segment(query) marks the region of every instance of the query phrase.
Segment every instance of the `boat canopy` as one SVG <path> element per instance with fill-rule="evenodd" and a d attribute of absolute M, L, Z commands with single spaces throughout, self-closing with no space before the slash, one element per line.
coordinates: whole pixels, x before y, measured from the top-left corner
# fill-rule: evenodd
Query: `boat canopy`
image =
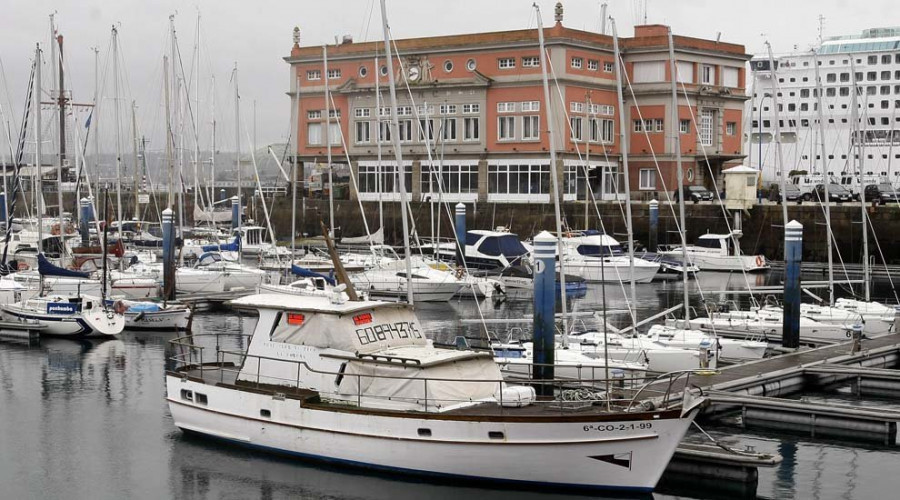
<path fill-rule="evenodd" d="M 89 278 L 89 273 L 65 269 L 54 265 L 49 262 L 43 254 L 38 254 L 38 270 L 41 276 L 47 276 L 69 277 L 80 278 Z"/>
<path fill-rule="evenodd" d="M 241 238 L 239 234 L 236 234 L 234 240 L 230 243 L 225 244 L 221 244 L 205 245 L 201 247 L 203 252 L 228 251 L 236 252 L 240 251 L 241 245 Z"/>
<path fill-rule="evenodd" d="M 306 268 L 292 264 L 291 268 L 291 272 L 295 275 L 300 277 L 311 278 L 321 278 L 325 280 L 329 285 L 335 286 L 336 282 L 333 276 L 333 270 L 331 276 L 328 276 L 318 273 Z"/>

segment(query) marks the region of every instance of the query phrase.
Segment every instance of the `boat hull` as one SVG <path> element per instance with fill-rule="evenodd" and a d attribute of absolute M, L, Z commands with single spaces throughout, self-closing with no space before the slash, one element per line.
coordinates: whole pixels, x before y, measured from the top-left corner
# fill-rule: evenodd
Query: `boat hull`
<path fill-rule="evenodd" d="M 695 409 L 682 416 L 679 411 L 656 413 L 657 417 L 620 414 L 606 418 L 563 419 L 555 423 L 519 421 L 512 419 L 490 420 L 455 419 L 438 414 L 421 415 L 321 409 L 293 398 L 273 398 L 267 394 L 259 394 L 204 384 L 170 372 L 166 378 L 169 407 L 176 426 L 184 430 L 262 450 L 322 461 L 407 474 L 471 479 L 497 483 L 565 488 L 652 491 L 694 416 Z M 183 399 L 187 393 L 205 395 L 204 404 Z M 493 433 L 503 439 L 489 439 L 489 432 Z"/>
<path fill-rule="evenodd" d="M 190 310 L 186 308 L 177 308 L 168 310 L 137 312 L 139 313 L 127 312 L 124 314 L 125 318 L 125 329 L 135 331 L 183 331 L 188 329 L 188 324 L 190 316 Z"/>

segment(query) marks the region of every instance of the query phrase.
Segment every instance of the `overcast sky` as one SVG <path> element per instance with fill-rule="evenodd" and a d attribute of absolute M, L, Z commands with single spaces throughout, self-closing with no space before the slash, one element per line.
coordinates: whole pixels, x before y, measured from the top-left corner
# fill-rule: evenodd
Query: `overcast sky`
<path fill-rule="evenodd" d="M 5 0 L 0 48 L 5 80 L 0 82 L 0 101 L 7 116 L 20 117 L 35 43 L 46 45 L 49 39 L 49 14 L 55 12 L 58 28 L 64 36 L 69 85 L 76 102 L 91 102 L 94 85 L 94 47 L 100 47 L 102 61 L 108 61 L 111 25 L 117 24 L 123 57 L 122 120 L 130 123 L 130 100 L 137 101 L 139 128 L 155 145 L 163 123 L 162 56 L 168 49 L 168 15 L 174 14 L 185 72 L 189 72 L 195 45 L 197 18 L 200 13 L 201 92 L 199 108 L 202 144 L 209 143 L 209 123 L 213 102 L 210 75 L 216 76 L 217 142 L 220 150 L 233 150 L 234 138 L 233 88 L 230 81 L 232 66 L 237 62 L 241 92 L 244 151 L 253 129 L 252 108 L 256 101 L 257 146 L 286 140 L 289 130 L 288 65 L 281 59 L 290 53 L 294 25 L 302 29 L 302 45 L 334 44 L 334 37 L 350 33 L 356 41 L 381 39 L 381 19 L 378 0 L 253 0 L 206 0 L 184 1 L 160 0 Z M 745 44 L 749 53 L 761 52 L 767 36 L 777 53 L 807 47 L 818 38 L 818 15 L 825 15 L 824 35 L 857 34 L 861 29 L 889 24 L 897 2 L 886 0 L 864 2 L 843 0 L 799 1 L 769 0 L 647 0 L 647 22 L 671 24 L 676 34 L 713 38 L 720 32 L 723 41 Z M 531 0 L 388 0 L 388 14 L 394 37 L 399 38 L 518 29 L 536 26 Z M 576 29 L 599 30 L 601 2 L 595 0 L 565 0 L 565 25 Z M 634 24 L 641 23 L 644 0 L 609 0 L 609 14 L 616 18 L 621 36 L 632 36 Z M 114 148 L 109 132 L 112 128 L 112 77 L 106 77 L 103 120 L 107 122 L 102 148 Z M 554 1 L 540 0 L 545 25 L 552 25 Z M 111 75 L 111 64 L 101 62 L 101 71 Z M 50 73 L 45 62 L 45 78 Z"/>

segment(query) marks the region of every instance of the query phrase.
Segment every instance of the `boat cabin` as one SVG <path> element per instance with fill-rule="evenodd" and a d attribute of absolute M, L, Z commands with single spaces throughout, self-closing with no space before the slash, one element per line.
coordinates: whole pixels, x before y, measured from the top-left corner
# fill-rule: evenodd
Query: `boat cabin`
<path fill-rule="evenodd" d="M 473 230 L 466 233 L 466 263 L 469 268 L 484 269 L 506 268 L 522 261 L 524 256 L 528 254 L 528 250 L 514 233 L 482 230 Z"/>

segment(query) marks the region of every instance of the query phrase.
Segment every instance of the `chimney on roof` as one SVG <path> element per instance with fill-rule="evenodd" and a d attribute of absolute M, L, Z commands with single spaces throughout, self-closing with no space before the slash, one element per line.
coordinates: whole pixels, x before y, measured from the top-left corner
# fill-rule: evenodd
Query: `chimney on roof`
<path fill-rule="evenodd" d="M 557 2 L 555 6 L 555 20 L 558 25 L 562 23 L 563 19 L 563 7 L 562 2 Z"/>
<path fill-rule="evenodd" d="M 353 38 L 351 34 L 344 34 L 342 38 L 342 44 L 352 44 L 353 42 Z"/>
<path fill-rule="evenodd" d="M 300 35 L 301 31 L 299 27 L 295 26 L 293 29 L 293 39 L 294 47 L 299 47 L 300 41 Z"/>

